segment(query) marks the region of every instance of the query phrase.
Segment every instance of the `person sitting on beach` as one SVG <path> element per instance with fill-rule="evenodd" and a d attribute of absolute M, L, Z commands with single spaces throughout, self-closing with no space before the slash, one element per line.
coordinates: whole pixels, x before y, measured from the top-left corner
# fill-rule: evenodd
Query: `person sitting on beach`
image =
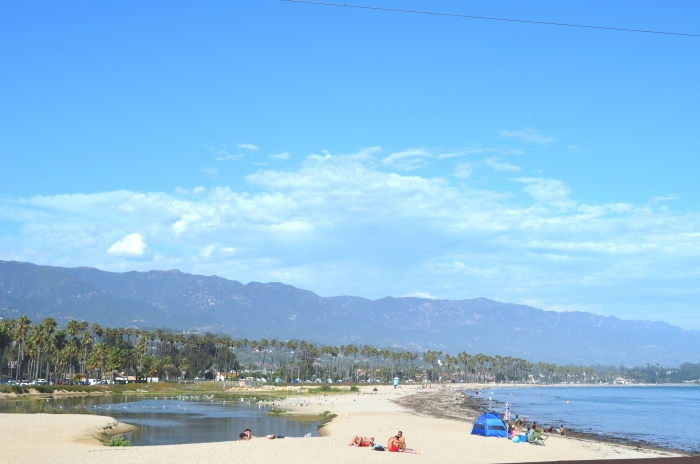
<path fill-rule="evenodd" d="M 517 432 L 515 426 L 511 424 L 511 425 L 508 426 L 508 434 L 511 438 L 517 435 Z"/>
<path fill-rule="evenodd" d="M 387 447 L 389 451 L 395 452 L 398 451 L 405 451 L 406 447 L 406 443 L 402 431 L 399 431 L 396 436 L 392 436 L 388 441 Z"/>
<path fill-rule="evenodd" d="M 374 437 L 369 438 L 356 435 L 352 438 L 352 439 L 348 446 L 366 447 L 370 447 L 374 446 Z"/>

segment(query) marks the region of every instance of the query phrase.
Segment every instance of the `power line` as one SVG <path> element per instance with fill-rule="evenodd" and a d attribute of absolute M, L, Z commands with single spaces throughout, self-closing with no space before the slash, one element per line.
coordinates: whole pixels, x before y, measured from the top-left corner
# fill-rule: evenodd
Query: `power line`
<path fill-rule="evenodd" d="M 700 34 L 696 34 L 675 32 L 635 29 L 589 25 L 552 22 L 529 20 L 481 16 L 452 13 L 401 9 L 370 6 L 330 3 L 305 0 L 279 0 L 285 2 L 338 7 L 393 12 L 419 14 L 485 20 L 510 22 L 543 25 L 605 30 L 625 32 L 680 36 L 693 37 L 700 37 Z"/>

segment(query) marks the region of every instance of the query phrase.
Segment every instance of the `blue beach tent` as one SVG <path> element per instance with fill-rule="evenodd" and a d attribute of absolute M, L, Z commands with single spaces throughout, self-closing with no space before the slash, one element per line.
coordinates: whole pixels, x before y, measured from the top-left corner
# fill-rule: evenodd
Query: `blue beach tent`
<path fill-rule="evenodd" d="M 497 413 L 487 412 L 478 417 L 473 426 L 472 432 L 471 433 L 475 435 L 480 435 L 490 437 L 508 437 L 507 428 Z"/>

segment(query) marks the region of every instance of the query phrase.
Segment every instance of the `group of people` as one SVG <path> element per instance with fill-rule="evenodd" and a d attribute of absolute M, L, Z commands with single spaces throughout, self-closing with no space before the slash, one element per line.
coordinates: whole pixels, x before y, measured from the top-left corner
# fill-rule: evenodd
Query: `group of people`
<path fill-rule="evenodd" d="M 390 437 L 388 440 L 386 448 L 380 445 L 375 445 L 374 437 L 369 438 L 358 435 L 354 436 L 348 446 L 369 447 L 383 451 L 396 452 L 406 452 L 407 450 L 405 437 L 403 435 L 402 431 L 398 431 L 397 435 Z"/>
<path fill-rule="evenodd" d="M 237 441 L 250 441 L 250 440 L 258 438 L 252 434 L 250 429 L 245 429 L 245 431 L 239 434 L 239 440 Z M 268 439 L 283 438 L 285 437 L 280 436 L 275 436 L 274 434 L 270 434 L 263 437 Z"/>
<path fill-rule="evenodd" d="M 516 417 L 514 423 L 508 426 L 508 436 L 512 438 L 525 431 L 529 437 L 530 432 L 536 432 L 559 433 L 563 437 L 567 437 L 566 433 L 565 428 L 563 424 L 558 429 L 555 427 L 551 427 L 551 426 L 546 429 L 540 428 L 535 420 L 530 426 L 526 426 L 523 418 Z"/>

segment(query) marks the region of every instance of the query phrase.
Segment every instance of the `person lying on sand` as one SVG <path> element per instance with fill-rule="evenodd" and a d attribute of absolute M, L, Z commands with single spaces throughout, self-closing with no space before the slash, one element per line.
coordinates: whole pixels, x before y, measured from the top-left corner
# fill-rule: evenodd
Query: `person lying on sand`
<path fill-rule="evenodd" d="M 369 438 L 356 435 L 352 438 L 352 439 L 348 446 L 366 447 L 370 447 L 374 446 L 374 437 Z"/>
<path fill-rule="evenodd" d="M 405 451 L 406 447 L 406 443 L 402 431 L 399 431 L 396 436 L 392 436 L 388 441 L 387 448 L 391 451 Z"/>
<path fill-rule="evenodd" d="M 250 437 L 244 432 L 243 432 L 239 434 L 239 440 L 237 441 L 248 441 L 255 437 Z"/>

